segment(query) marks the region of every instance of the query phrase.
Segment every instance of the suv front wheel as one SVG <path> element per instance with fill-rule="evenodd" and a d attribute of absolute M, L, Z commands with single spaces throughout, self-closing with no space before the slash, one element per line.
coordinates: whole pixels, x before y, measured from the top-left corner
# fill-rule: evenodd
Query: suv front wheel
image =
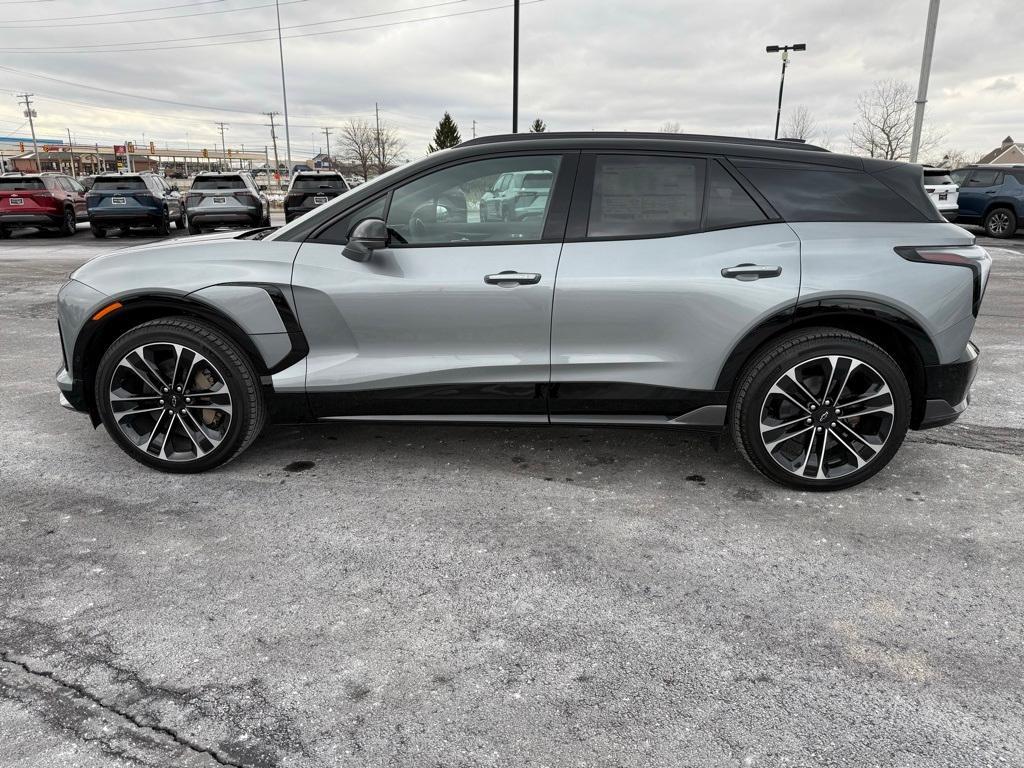
<path fill-rule="evenodd" d="M 840 329 L 814 328 L 787 335 L 758 353 L 741 375 L 731 409 L 731 430 L 735 443 L 747 460 L 766 477 L 781 484 L 808 490 L 836 490 L 857 484 L 884 468 L 902 444 L 910 421 L 911 397 L 905 374 L 887 352 L 861 336 Z"/>
<path fill-rule="evenodd" d="M 119 337 L 103 354 L 96 376 L 94 389 L 97 406 L 106 430 L 122 449 L 139 462 L 166 472 L 189 473 L 207 470 L 231 460 L 249 446 L 262 429 L 265 412 L 258 376 L 243 351 L 216 328 L 190 318 L 165 318 L 141 324 Z"/>

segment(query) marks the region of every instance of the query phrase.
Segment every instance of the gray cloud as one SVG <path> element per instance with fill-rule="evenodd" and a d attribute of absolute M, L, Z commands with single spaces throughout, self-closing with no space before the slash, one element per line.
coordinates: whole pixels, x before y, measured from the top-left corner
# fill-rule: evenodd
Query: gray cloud
<path fill-rule="evenodd" d="M 552 130 L 655 130 L 666 120 L 678 121 L 686 131 L 765 136 L 773 129 L 779 58 L 763 51 L 768 43 L 807 42 L 808 52 L 794 54 L 787 76 L 786 106 L 806 105 L 838 150 L 845 149 L 857 94 L 882 77 L 917 82 L 926 4 L 867 0 L 852 4 L 812 0 L 708 2 L 668 0 L 546 0 L 522 6 L 521 124 L 541 116 Z M 55 136 L 67 128 L 87 141 L 134 138 L 213 147 L 220 141 L 213 122 L 228 121 L 230 143 L 261 147 L 270 141 L 260 111 L 282 110 L 276 41 L 136 53 L 8 52 L 13 47 L 74 46 L 209 35 L 273 27 L 273 8 L 159 22 L 13 29 L 9 19 L 109 12 L 131 5 L 125 0 L 54 0 L 48 3 L 0 6 L 0 63 L 28 72 L 71 80 L 91 87 L 79 88 L 0 70 L 0 134 L 12 133 L 23 121 L 11 93 L 23 89 L 37 93 L 40 131 Z M 449 109 L 467 138 L 474 119 L 481 134 L 510 129 L 511 8 L 285 41 L 292 142 L 296 156 L 306 156 L 324 143 L 319 127 L 337 127 L 350 116 L 373 117 L 375 101 L 406 138 L 410 157 L 421 155 L 442 112 Z M 929 123 L 947 134 L 946 145 L 982 152 L 1024 124 L 1024 100 L 1005 98 L 1024 78 L 1024 53 L 1013 25 L 998 21 L 1016 15 L 1018 0 L 988 0 L 983 7 L 947 4 L 941 9 L 927 116 Z M 432 0 L 366 0 L 343 3 L 310 0 L 281 7 L 284 25 L 312 24 L 285 34 L 319 32 L 473 11 L 507 4 L 509 0 L 467 0 L 439 7 L 341 24 L 329 20 L 430 5 Z M 209 110 L 163 104 L 97 92 L 96 87 L 215 107 Z M 224 0 L 224 9 L 261 4 L 261 0 Z"/>

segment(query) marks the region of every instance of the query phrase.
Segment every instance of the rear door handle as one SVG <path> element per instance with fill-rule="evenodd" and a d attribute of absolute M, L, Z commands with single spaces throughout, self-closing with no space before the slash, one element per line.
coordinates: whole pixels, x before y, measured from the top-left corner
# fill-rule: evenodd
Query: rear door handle
<path fill-rule="evenodd" d="M 511 287 L 515 285 L 528 285 L 540 283 L 541 275 L 538 273 L 524 273 L 513 270 L 507 270 L 499 273 L 484 276 L 484 282 L 488 284 L 504 287 Z"/>
<path fill-rule="evenodd" d="M 781 266 L 771 266 L 750 264 L 749 263 L 721 269 L 721 275 L 726 278 L 733 278 L 745 281 L 749 281 L 764 278 L 777 277 L 781 275 L 782 271 Z"/>

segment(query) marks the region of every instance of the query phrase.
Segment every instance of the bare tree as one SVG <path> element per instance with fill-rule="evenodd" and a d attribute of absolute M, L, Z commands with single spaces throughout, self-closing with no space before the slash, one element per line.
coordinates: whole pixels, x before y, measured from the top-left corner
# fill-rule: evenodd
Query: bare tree
<path fill-rule="evenodd" d="M 665 121 L 659 129 L 659 132 L 666 133 L 682 133 L 681 123 L 677 121 Z"/>
<path fill-rule="evenodd" d="M 375 129 L 366 119 L 350 119 L 340 130 L 340 144 L 345 161 L 357 166 L 364 180 L 368 180 L 370 172 L 374 165 L 377 155 Z"/>
<path fill-rule="evenodd" d="M 376 169 L 379 174 L 388 170 L 396 164 L 405 148 L 405 143 L 399 136 L 395 127 L 386 122 L 381 122 L 375 126 L 371 126 Z"/>
<path fill-rule="evenodd" d="M 858 116 L 851 131 L 850 140 L 853 150 L 869 156 L 893 160 L 909 160 L 915 109 L 915 98 L 913 88 L 905 82 L 890 79 L 875 82 L 870 90 L 860 94 L 857 103 Z M 937 146 L 942 136 L 927 130 L 922 136 L 920 151 L 924 155 Z"/>
<path fill-rule="evenodd" d="M 948 148 L 943 151 L 936 151 L 932 153 L 927 164 L 942 168 L 953 169 L 960 168 L 973 162 L 972 158 L 978 154 L 955 148 Z"/>
<path fill-rule="evenodd" d="M 807 106 L 799 105 L 789 113 L 782 129 L 782 135 L 787 138 L 798 139 L 810 142 L 817 134 L 819 130 L 817 123 Z"/>

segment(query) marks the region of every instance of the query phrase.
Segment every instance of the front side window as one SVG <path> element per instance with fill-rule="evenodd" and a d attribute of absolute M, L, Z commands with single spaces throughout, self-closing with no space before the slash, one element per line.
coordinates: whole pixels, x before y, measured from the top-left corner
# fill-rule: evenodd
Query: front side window
<path fill-rule="evenodd" d="M 596 157 L 594 181 L 587 234 L 591 237 L 610 237 L 682 234 L 699 230 L 704 186 L 704 160 L 667 156 L 607 155 Z"/>
<path fill-rule="evenodd" d="M 345 245 L 348 241 L 348 235 L 355 224 L 364 219 L 371 218 L 383 218 L 385 214 L 385 208 L 387 197 L 384 195 L 362 205 L 342 216 L 316 235 L 315 240 L 318 243 Z"/>
<path fill-rule="evenodd" d="M 711 163 L 707 201 L 707 228 L 718 228 L 759 223 L 769 219 L 751 197 L 720 163 L 716 161 Z"/>
<path fill-rule="evenodd" d="M 535 242 L 542 239 L 550 205 L 551 192 L 560 164 L 560 157 L 552 155 L 495 158 L 465 163 L 439 170 L 405 184 L 394 191 L 387 218 L 388 229 L 399 236 L 396 241 L 419 245 L 517 242 Z M 497 199 L 487 195 L 501 175 L 521 172 L 551 180 L 550 184 L 509 190 L 509 194 Z"/>

